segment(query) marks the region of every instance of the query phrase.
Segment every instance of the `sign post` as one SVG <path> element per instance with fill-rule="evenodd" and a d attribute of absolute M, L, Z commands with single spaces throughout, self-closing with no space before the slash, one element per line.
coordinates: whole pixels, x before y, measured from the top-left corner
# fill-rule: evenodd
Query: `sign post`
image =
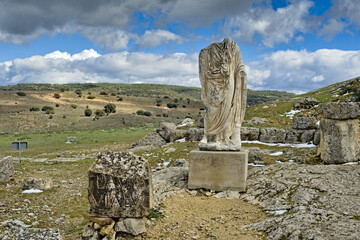
<path fill-rule="evenodd" d="M 26 150 L 28 147 L 28 142 L 12 142 L 12 149 L 14 150 L 18 150 L 19 152 L 19 160 L 21 164 L 21 156 L 22 150 Z"/>

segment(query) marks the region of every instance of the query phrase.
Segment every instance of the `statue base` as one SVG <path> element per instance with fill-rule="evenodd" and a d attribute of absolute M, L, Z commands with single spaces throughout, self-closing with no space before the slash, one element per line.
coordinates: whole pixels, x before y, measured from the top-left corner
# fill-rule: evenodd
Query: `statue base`
<path fill-rule="evenodd" d="M 248 164 L 248 150 L 234 151 L 201 151 L 197 149 L 190 152 L 189 157 L 190 163 L 189 170 L 188 189 L 197 189 L 202 188 L 217 191 L 222 191 L 229 190 L 242 192 L 246 192 L 246 184 Z"/>

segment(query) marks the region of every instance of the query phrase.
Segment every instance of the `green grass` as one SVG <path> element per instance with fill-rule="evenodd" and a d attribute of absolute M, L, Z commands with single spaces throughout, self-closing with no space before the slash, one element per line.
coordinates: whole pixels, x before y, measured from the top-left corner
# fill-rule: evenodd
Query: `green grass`
<path fill-rule="evenodd" d="M 21 152 L 23 157 L 35 157 L 41 154 L 51 154 L 56 155 L 68 151 L 82 152 L 80 151 L 93 152 L 100 148 L 105 151 L 110 150 L 115 148 L 122 149 L 154 130 L 152 127 L 143 126 L 143 127 L 118 128 L 108 129 L 69 131 L 36 133 L 6 134 L 0 135 L 0 151 L 4 155 L 18 156 L 18 152 L 14 150 L 11 150 L 11 143 L 15 141 L 28 141 L 28 149 Z M 76 143 L 66 144 L 67 137 L 75 137 L 79 140 Z"/>

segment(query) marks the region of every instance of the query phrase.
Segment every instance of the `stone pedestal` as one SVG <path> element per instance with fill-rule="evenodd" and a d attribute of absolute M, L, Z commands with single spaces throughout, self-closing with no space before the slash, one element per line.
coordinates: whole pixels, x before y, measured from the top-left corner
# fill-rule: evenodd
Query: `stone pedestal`
<path fill-rule="evenodd" d="M 189 189 L 194 189 L 203 188 L 218 191 L 232 190 L 233 191 L 245 192 L 246 190 L 247 169 L 248 163 L 248 150 L 234 151 L 208 151 L 192 150 L 189 155 L 190 164 L 188 186 Z"/>

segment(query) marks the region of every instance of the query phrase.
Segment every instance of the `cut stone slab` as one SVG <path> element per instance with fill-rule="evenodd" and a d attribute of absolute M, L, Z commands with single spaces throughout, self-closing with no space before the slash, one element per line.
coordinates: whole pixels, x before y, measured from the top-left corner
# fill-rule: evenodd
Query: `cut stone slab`
<path fill-rule="evenodd" d="M 22 189 L 25 190 L 33 189 L 48 190 L 52 188 L 53 184 L 53 183 L 51 179 L 35 178 L 26 178 L 25 177 L 24 182 Z"/>
<path fill-rule="evenodd" d="M 14 171 L 12 157 L 8 157 L 10 156 L 6 157 L 0 157 L 0 183 L 2 183 L 7 182 L 11 180 L 13 175 L 14 175 Z"/>
<path fill-rule="evenodd" d="M 222 191 L 229 190 L 242 192 L 246 192 L 246 184 L 248 161 L 248 150 L 234 151 L 206 151 L 194 150 L 189 153 L 190 167 L 188 185 L 188 189 L 196 189 L 203 188 L 218 191 Z"/>
<path fill-rule="evenodd" d="M 328 164 L 338 164 L 350 162 L 355 162 L 360 160 L 360 119 L 344 120 L 322 119 L 320 123 L 320 144 L 318 149 L 318 153 L 323 161 Z"/>
<path fill-rule="evenodd" d="M 286 131 L 285 129 L 271 128 L 264 128 L 260 129 L 260 134 L 259 139 L 261 142 L 272 143 L 284 143 L 285 141 L 286 135 Z"/>
<path fill-rule="evenodd" d="M 329 119 L 340 120 L 353 119 L 360 118 L 360 103 L 358 102 L 328 102 L 330 103 L 325 103 L 319 104 L 319 109 L 322 113 L 324 117 L 324 118 Z"/>
<path fill-rule="evenodd" d="M 120 220 L 116 223 L 115 228 L 114 228 L 116 232 L 122 232 L 129 233 L 135 236 L 140 234 L 146 232 L 145 220 L 142 218 L 126 218 L 128 219 Z"/>
<path fill-rule="evenodd" d="M 292 128 L 295 129 L 302 130 L 315 129 L 317 128 L 316 123 L 317 119 L 314 117 L 294 117 L 292 123 Z"/>
<path fill-rule="evenodd" d="M 259 140 L 260 130 L 259 128 L 249 127 L 242 127 L 241 130 L 241 140 L 248 140 L 250 141 Z"/>
<path fill-rule="evenodd" d="M 149 209 L 153 207 L 153 192 L 151 175 L 151 171 L 148 162 L 143 158 L 127 152 L 106 152 L 104 153 L 99 153 L 95 162 L 88 172 L 89 181 L 88 192 L 88 198 L 90 205 L 90 213 L 99 216 L 103 216 L 115 218 L 136 217 L 143 217 L 147 215 Z"/>

